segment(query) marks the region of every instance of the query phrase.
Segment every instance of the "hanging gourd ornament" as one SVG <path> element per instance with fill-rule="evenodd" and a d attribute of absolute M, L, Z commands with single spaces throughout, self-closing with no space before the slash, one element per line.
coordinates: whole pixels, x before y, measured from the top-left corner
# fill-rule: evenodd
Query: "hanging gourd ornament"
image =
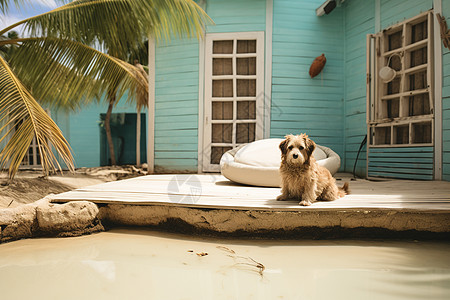
<path fill-rule="evenodd" d="M 319 74 L 322 70 L 324 67 L 326 63 L 326 59 L 324 54 L 323 54 L 320 56 L 316 57 L 312 64 L 311 64 L 309 72 L 311 78 L 313 78 Z"/>

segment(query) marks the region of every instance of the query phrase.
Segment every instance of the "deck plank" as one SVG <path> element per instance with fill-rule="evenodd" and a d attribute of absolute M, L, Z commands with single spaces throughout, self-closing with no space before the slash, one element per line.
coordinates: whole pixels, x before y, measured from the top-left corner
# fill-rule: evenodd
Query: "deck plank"
<path fill-rule="evenodd" d="M 62 202 L 88 200 L 97 203 L 107 203 L 145 205 L 159 205 L 221 209 L 292 211 L 303 209 L 316 210 L 341 210 L 380 209 L 421 210 L 432 211 L 439 210 L 450 211 L 450 182 L 428 181 L 399 180 L 377 181 L 358 180 L 350 182 L 351 194 L 333 202 L 317 202 L 309 207 L 299 206 L 296 201 L 275 201 L 276 197 L 281 193 L 279 188 L 250 187 L 231 183 L 224 177 L 217 175 L 199 175 L 185 174 L 183 175 L 149 175 L 126 180 L 106 183 L 87 187 L 64 193 L 54 196 L 54 202 Z M 338 181 L 338 185 L 342 185 L 344 181 Z"/>

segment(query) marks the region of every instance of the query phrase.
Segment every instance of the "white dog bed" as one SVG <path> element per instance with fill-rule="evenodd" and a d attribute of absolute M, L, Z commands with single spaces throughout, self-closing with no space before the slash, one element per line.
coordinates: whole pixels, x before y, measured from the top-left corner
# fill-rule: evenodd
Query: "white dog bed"
<path fill-rule="evenodd" d="M 279 169 L 281 162 L 281 153 L 279 145 L 283 139 L 274 139 L 266 139 L 253 142 L 231 150 L 223 154 L 220 162 L 221 172 L 223 176 L 232 181 L 249 185 L 272 187 L 280 187 L 281 183 L 281 178 L 279 173 Z M 313 154 L 319 165 L 323 166 L 329 170 L 332 175 L 336 173 L 340 166 L 340 156 L 329 148 L 318 145 Z"/>

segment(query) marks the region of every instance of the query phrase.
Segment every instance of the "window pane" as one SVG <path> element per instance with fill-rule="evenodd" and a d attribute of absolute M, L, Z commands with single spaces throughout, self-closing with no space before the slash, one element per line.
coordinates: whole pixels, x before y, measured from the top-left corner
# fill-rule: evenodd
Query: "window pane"
<path fill-rule="evenodd" d="M 236 142 L 239 143 L 247 143 L 251 142 L 255 140 L 255 123 L 242 123 L 236 125 L 236 129 L 237 133 L 236 134 Z"/>
<path fill-rule="evenodd" d="M 412 26 L 411 29 L 411 43 L 413 43 L 426 39 L 428 34 L 427 25 L 427 20 Z"/>
<path fill-rule="evenodd" d="M 432 141 L 432 129 L 431 122 L 427 122 L 425 123 L 418 123 L 412 124 L 413 134 L 413 143 L 431 143 Z"/>
<path fill-rule="evenodd" d="M 212 93 L 212 97 L 233 97 L 233 80 L 229 79 L 231 80 L 213 80 Z"/>
<path fill-rule="evenodd" d="M 215 143 L 232 143 L 232 124 L 212 124 L 212 133 L 211 131 L 212 138 L 212 142 Z"/>
<path fill-rule="evenodd" d="M 256 57 L 252 57 L 250 58 L 237 58 L 237 75 L 256 75 Z"/>
<path fill-rule="evenodd" d="M 423 89 L 427 87 L 427 72 L 425 71 L 417 73 L 413 74 L 412 74 L 408 76 L 409 84 L 409 89 L 410 91 L 414 90 Z"/>
<path fill-rule="evenodd" d="M 428 92 L 424 94 L 421 94 L 409 97 L 409 116 L 413 116 L 426 115 L 431 114 L 430 107 Z"/>
<path fill-rule="evenodd" d="M 224 153 L 232 149 L 232 147 L 211 147 L 211 156 L 210 163 L 213 164 L 219 164 L 221 158 Z"/>
<path fill-rule="evenodd" d="M 395 56 L 392 56 L 390 62 L 389 61 L 389 66 L 396 71 L 400 71 L 402 68 L 401 58 L 397 55 L 393 55 Z M 386 57 L 386 65 L 389 60 L 389 57 Z"/>
<path fill-rule="evenodd" d="M 400 77 L 396 77 L 394 80 L 386 84 L 387 89 L 386 94 L 386 95 L 390 95 L 399 93 L 400 91 Z"/>
<path fill-rule="evenodd" d="M 233 40 L 228 40 L 226 41 L 214 41 L 213 44 L 213 54 L 232 54 L 233 52 Z"/>
<path fill-rule="evenodd" d="M 394 126 L 394 144 L 408 144 L 409 142 L 409 125 L 401 125 L 397 126 Z"/>
<path fill-rule="evenodd" d="M 256 119 L 256 101 L 238 101 L 237 104 L 237 118 L 238 120 L 249 119 Z"/>
<path fill-rule="evenodd" d="M 233 74 L 232 67 L 232 58 L 214 58 L 213 61 L 213 75 L 231 75 Z"/>
<path fill-rule="evenodd" d="M 237 43 L 237 53 L 256 53 L 256 40 L 238 40 Z"/>
<path fill-rule="evenodd" d="M 216 101 L 212 103 L 212 119 L 215 120 L 232 120 L 233 118 L 233 102 L 228 101 L 226 102 L 216 102 Z"/>
<path fill-rule="evenodd" d="M 388 118 L 395 118 L 399 117 L 399 98 L 394 98 L 396 99 L 384 100 L 382 102 L 383 106 L 382 107 L 382 116 L 381 116 L 383 119 Z"/>
<path fill-rule="evenodd" d="M 252 97 L 256 96 L 256 79 L 238 79 L 237 82 L 237 96 L 240 97 Z"/>
<path fill-rule="evenodd" d="M 427 62 L 427 47 L 424 47 L 411 52 L 410 55 L 410 67 L 414 67 L 419 65 L 426 64 Z"/>
<path fill-rule="evenodd" d="M 391 34 L 389 34 L 387 40 L 387 50 L 385 51 L 389 51 L 400 48 L 402 45 L 402 30 L 399 31 Z"/>
<path fill-rule="evenodd" d="M 391 143 L 391 128 L 389 127 L 379 127 L 375 128 L 375 144 L 378 145 L 386 145 Z"/>

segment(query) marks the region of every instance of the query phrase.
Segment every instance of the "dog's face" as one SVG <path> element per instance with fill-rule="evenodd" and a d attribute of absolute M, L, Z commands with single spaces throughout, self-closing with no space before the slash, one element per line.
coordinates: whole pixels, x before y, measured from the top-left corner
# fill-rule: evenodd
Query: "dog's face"
<path fill-rule="evenodd" d="M 285 140 L 280 143 L 279 147 L 282 153 L 282 161 L 291 165 L 295 165 L 300 166 L 305 164 L 309 164 L 310 158 L 316 146 L 314 142 L 305 134 L 299 135 L 289 135 L 285 136 Z"/>

